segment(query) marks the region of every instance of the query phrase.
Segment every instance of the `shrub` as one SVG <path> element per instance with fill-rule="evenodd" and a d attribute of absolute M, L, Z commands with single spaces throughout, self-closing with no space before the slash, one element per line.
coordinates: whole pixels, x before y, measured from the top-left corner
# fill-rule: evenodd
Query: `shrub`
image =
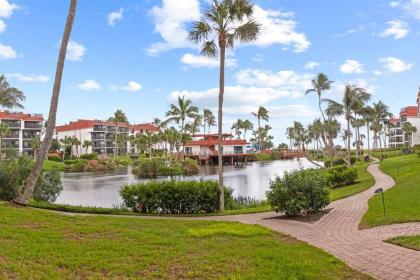
<path fill-rule="evenodd" d="M 358 173 L 357 169 L 353 168 L 349 168 L 344 165 L 340 165 L 342 166 L 336 166 L 329 169 L 327 175 L 328 181 L 331 187 L 336 188 L 345 186 L 353 184 L 357 182 L 358 178 Z"/>
<path fill-rule="evenodd" d="M 11 200 L 16 196 L 19 189 L 27 178 L 34 163 L 30 157 L 22 156 L 17 159 L 8 159 L 0 161 L 0 200 Z M 35 188 L 34 197 L 41 200 L 45 200 L 54 201 L 61 191 L 62 190 L 60 176 L 58 171 L 50 171 L 41 173 Z"/>
<path fill-rule="evenodd" d="M 140 159 L 139 161 L 135 162 L 134 167 L 132 171 L 132 173 L 142 178 L 155 178 L 157 177 L 157 173 L 160 163 L 158 160 L 154 159 L 150 160 L 146 159 Z"/>
<path fill-rule="evenodd" d="M 57 154 L 49 154 L 48 156 L 48 160 L 57 162 L 61 162 L 62 160 L 62 158 Z"/>
<path fill-rule="evenodd" d="M 159 164 L 159 165 L 156 172 L 158 176 L 170 176 L 181 175 L 183 174 L 183 170 L 181 165 L 177 162 L 167 162 L 169 163 L 165 163 Z"/>
<path fill-rule="evenodd" d="M 209 180 L 207 181 L 173 181 L 152 181 L 135 185 L 128 185 L 123 187 L 120 194 L 124 202 L 124 206 L 130 208 L 135 212 L 144 213 L 182 214 L 191 214 L 204 212 L 209 213 L 218 211 L 219 205 L 219 196 L 220 192 L 218 182 Z M 232 202 L 232 190 L 225 187 L 225 206 Z"/>
<path fill-rule="evenodd" d="M 182 173 L 185 175 L 191 175 L 198 174 L 200 169 L 199 165 L 197 161 L 197 160 L 192 159 L 188 158 L 186 160 L 181 163 L 182 167 Z"/>
<path fill-rule="evenodd" d="M 329 204 L 329 192 L 328 181 L 325 175 L 317 169 L 308 169 L 306 170 L 297 170 L 289 172 L 284 172 L 284 177 L 277 176 L 274 180 L 270 181 L 269 190 L 266 194 L 269 202 L 273 210 L 277 212 L 283 212 L 288 216 L 306 215 L 320 210 Z"/>
<path fill-rule="evenodd" d="M 80 158 L 80 159 L 91 160 L 97 160 L 98 158 L 98 153 L 94 152 L 93 153 L 85 154 L 81 155 Z"/>
<path fill-rule="evenodd" d="M 239 196 L 232 199 L 232 201 L 228 206 L 227 204 L 226 209 L 233 210 L 243 209 L 248 208 L 254 208 L 268 205 L 268 202 L 265 200 L 259 200 L 252 197 L 243 196 Z"/>

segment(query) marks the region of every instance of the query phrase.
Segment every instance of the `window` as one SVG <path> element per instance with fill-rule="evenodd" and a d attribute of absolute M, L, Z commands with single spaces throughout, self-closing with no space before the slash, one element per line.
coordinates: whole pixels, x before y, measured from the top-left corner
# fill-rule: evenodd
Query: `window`
<path fill-rule="evenodd" d="M 234 153 L 237 154 L 243 154 L 243 146 L 234 146 Z"/>
<path fill-rule="evenodd" d="M 188 154 L 192 154 L 192 147 L 185 147 L 185 153 Z"/>

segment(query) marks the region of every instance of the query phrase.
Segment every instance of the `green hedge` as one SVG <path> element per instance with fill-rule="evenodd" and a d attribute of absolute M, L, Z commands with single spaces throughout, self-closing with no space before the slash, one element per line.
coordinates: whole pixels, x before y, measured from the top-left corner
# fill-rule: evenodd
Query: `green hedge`
<path fill-rule="evenodd" d="M 346 164 L 345 160 L 342 158 L 337 158 L 333 160 L 325 160 L 324 162 L 324 166 L 328 168 L 331 167 L 331 162 L 333 167 L 334 166 L 342 165 Z M 350 164 L 352 165 L 356 163 L 357 159 L 355 156 L 351 156 L 350 159 Z"/>
<path fill-rule="evenodd" d="M 219 208 L 219 197 L 220 191 L 218 183 L 212 180 L 192 181 L 173 181 L 154 181 L 133 185 L 124 186 L 120 192 L 120 194 L 124 202 L 124 206 L 131 209 L 135 212 L 144 213 L 177 214 L 192 214 L 217 212 Z M 225 188 L 225 206 L 232 204 L 232 190 L 229 188 Z"/>
<path fill-rule="evenodd" d="M 327 177 L 330 185 L 332 188 L 336 188 L 354 184 L 357 182 L 358 178 L 358 173 L 357 169 L 353 168 L 348 168 L 348 167 L 344 165 L 339 165 L 341 166 L 336 166 L 329 169 L 327 173 Z"/>
<path fill-rule="evenodd" d="M 98 153 L 94 152 L 93 153 L 85 154 L 81 155 L 80 158 L 81 159 L 90 160 L 94 160 L 98 159 Z"/>

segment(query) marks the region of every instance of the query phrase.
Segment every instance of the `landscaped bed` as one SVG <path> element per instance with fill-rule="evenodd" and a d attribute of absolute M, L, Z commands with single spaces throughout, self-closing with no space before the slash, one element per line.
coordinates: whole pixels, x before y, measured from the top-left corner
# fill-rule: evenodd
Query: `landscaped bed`
<path fill-rule="evenodd" d="M 365 228 L 388 224 L 411 222 L 416 222 L 420 221 L 420 171 L 420 157 L 415 155 L 404 156 L 391 158 L 384 160 L 381 164 L 381 170 L 393 177 L 396 182 L 395 186 L 384 193 L 386 206 L 386 216 L 385 218 L 383 212 L 382 199 L 380 195 L 372 197 L 369 201 L 369 209 L 363 218 L 360 227 Z"/>
<path fill-rule="evenodd" d="M 14 207 L 0 203 L 0 261 L 0 278 L 67 279 L 108 278 L 165 279 L 193 278 L 200 279 L 369 279 L 368 277 L 351 269 L 340 261 L 321 250 L 291 238 L 258 226 L 218 222 L 200 221 L 158 220 L 117 217 L 88 217 L 60 215 L 43 210 Z"/>
<path fill-rule="evenodd" d="M 420 251 L 420 235 L 416 235 L 412 236 L 404 236 L 392 238 L 388 240 L 385 241 L 389 243 L 390 243 L 411 249 Z"/>

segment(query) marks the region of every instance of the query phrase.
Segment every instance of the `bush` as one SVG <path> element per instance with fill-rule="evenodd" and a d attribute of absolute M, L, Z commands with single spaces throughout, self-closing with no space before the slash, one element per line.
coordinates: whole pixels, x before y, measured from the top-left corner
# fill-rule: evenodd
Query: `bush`
<path fill-rule="evenodd" d="M 62 159 L 59 155 L 55 154 L 49 154 L 48 156 L 48 160 L 57 162 L 61 162 L 62 160 Z"/>
<path fill-rule="evenodd" d="M 177 162 L 171 162 L 167 163 L 163 163 L 159 164 L 159 165 L 156 172 L 158 176 L 172 176 L 181 175 L 183 174 L 183 170 L 181 165 Z"/>
<path fill-rule="evenodd" d="M 226 206 L 226 209 L 231 210 L 236 210 L 250 208 L 255 208 L 268 205 L 268 202 L 265 200 L 258 200 L 252 197 L 242 196 L 238 196 L 240 197 L 235 197 L 230 204 Z"/>
<path fill-rule="evenodd" d="M 306 215 L 320 210 L 329 204 L 329 192 L 328 181 L 325 175 L 320 170 L 312 169 L 308 169 L 306 170 L 297 170 L 289 172 L 284 172 L 284 177 L 277 176 L 274 180 L 270 181 L 269 190 L 266 194 L 268 200 L 273 210 L 277 212 L 283 212 L 288 216 Z"/>
<path fill-rule="evenodd" d="M 142 178 L 156 178 L 157 176 L 157 172 L 160 165 L 160 163 L 155 159 L 150 160 L 146 159 L 140 159 L 139 161 L 135 162 L 134 167 L 132 171 L 132 173 Z"/>
<path fill-rule="evenodd" d="M 133 210 L 134 212 L 145 213 L 180 214 L 193 214 L 205 212 L 206 213 L 217 212 L 219 207 L 219 196 L 220 192 L 218 183 L 215 181 L 173 181 L 153 181 L 145 183 L 124 186 L 120 192 L 120 194 L 124 202 L 124 206 Z M 232 202 L 232 190 L 225 187 L 225 206 Z"/>
<path fill-rule="evenodd" d="M 332 162 L 332 166 L 346 165 L 346 161 L 342 158 L 337 158 L 333 160 L 334 161 L 329 160 L 325 160 L 324 162 L 324 166 L 328 168 L 331 167 L 331 162 Z M 350 164 L 352 165 L 356 163 L 357 159 L 355 156 L 351 156 L 350 159 Z"/>
<path fill-rule="evenodd" d="M 358 173 L 357 169 L 353 168 L 349 168 L 343 165 L 339 166 L 336 166 L 329 169 L 327 175 L 328 181 L 331 187 L 334 188 L 342 187 L 356 183 L 358 179 Z"/>
<path fill-rule="evenodd" d="M 98 153 L 94 152 L 93 153 L 85 154 L 81 155 L 80 158 L 80 159 L 91 160 L 97 160 L 98 158 Z"/>
<path fill-rule="evenodd" d="M 197 161 L 197 160 L 192 159 L 188 158 L 186 160 L 181 163 L 182 167 L 182 173 L 185 175 L 191 175 L 198 174 L 200 169 L 199 165 Z"/>
<path fill-rule="evenodd" d="M 149 160 L 151 159 L 141 159 L 133 163 L 135 164 L 132 173 L 142 178 L 155 178 L 158 176 L 164 176 L 187 175 L 191 175 L 199 173 L 199 166 L 196 160 L 191 159 L 187 159 L 183 162 L 171 161 L 166 161 L 162 159 L 155 159 Z"/>
<path fill-rule="evenodd" d="M 33 165 L 33 160 L 26 156 L 22 156 L 17 159 L 8 159 L 0 161 L 0 200 L 11 200 L 15 198 L 19 189 L 27 178 Z M 58 196 L 62 189 L 61 185 L 60 174 L 56 171 L 50 171 L 41 173 L 34 191 L 34 198 L 46 201 L 54 201 Z"/>

